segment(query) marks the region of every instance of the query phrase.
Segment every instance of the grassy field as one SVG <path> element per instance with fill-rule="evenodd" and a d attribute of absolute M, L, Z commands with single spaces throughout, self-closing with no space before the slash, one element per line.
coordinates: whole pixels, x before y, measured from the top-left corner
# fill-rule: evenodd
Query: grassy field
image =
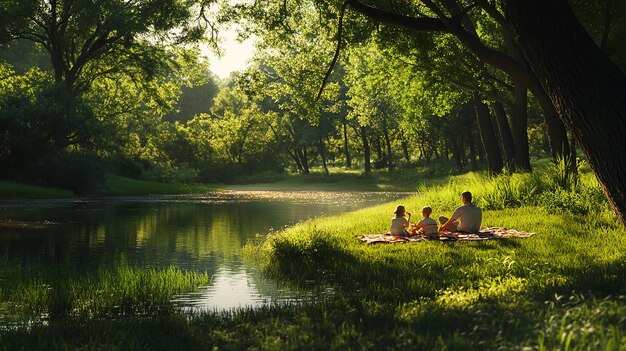
<path fill-rule="evenodd" d="M 354 238 L 355 234 L 386 231 L 395 203 L 368 208 L 343 215 L 313 220 L 274 234 L 261 244 L 244 247 L 246 255 L 263 267 L 265 274 L 294 286 L 310 286 L 311 281 L 333 288 L 334 295 L 317 303 L 246 309 L 223 313 L 182 314 L 167 308 L 118 310 L 120 296 L 126 296 L 130 306 L 141 305 L 131 297 L 137 294 L 145 304 L 154 295 L 155 306 L 167 306 L 167 297 L 176 289 L 157 284 L 143 284 L 138 293 L 115 286 L 137 286 L 143 275 L 136 272 L 110 273 L 85 280 L 85 285 L 80 285 L 74 277 L 68 278 L 63 291 L 74 291 L 71 286 L 93 285 L 86 296 L 98 293 L 110 296 L 101 307 L 83 308 L 83 313 L 70 313 L 77 308 L 67 308 L 43 325 L 15 327 L 0 331 L 0 349 L 142 349 L 235 350 L 248 349 L 281 350 L 357 349 L 484 350 L 621 350 L 626 348 L 626 233 L 608 207 L 592 174 L 583 167 L 580 176 L 571 176 L 558 167 L 548 167 L 534 173 L 488 178 L 479 174 L 467 174 L 421 187 L 417 195 L 399 201 L 415 214 L 424 204 L 433 206 L 434 215 L 451 214 L 463 189 L 472 191 L 478 204 L 484 209 L 483 225 L 500 226 L 535 232 L 534 237 L 480 242 L 427 242 L 391 245 L 364 245 Z M 79 296 L 61 292 L 56 299 L 24 297 L 39 289 L 26 283 L 2 292 L 3 305 L 24 299 L 19 305 L 33 311 L 50 310 L 50 300 L 63 306 L 81 306 Z M 186 282 L 203 279 L 175 270 L 153 271 L 147 281 L 164 281 L 182 289 L 193 289 Z M 15 267 L 6 267 L 3 275 L 10 279 L 17 274 Z"/>

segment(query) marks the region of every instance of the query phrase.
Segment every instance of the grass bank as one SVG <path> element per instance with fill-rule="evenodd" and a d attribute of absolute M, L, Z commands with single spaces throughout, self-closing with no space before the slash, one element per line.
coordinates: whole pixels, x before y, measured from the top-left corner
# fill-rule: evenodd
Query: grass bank
<path fill-rule="evenodd" d="M 176 194 L 199 194 L 222 190 L 232 190 L 293 191 L 415 191 L 418 187 L 426 184 L 441 183 L 443 178 L 437 179 L 428 176 L 428 172 L 423 169 L 406 169 L 389 172 L 385 171 L 374 171 L 369 174 L 364 174 L 360 171 L 337 168 L 333 168 L 328 176 L 318 170 L 306 175 L 298 174 L 276 174 L 272 173 L 243 177 L 234 184 L 192 184 L 166 183 L 136 179 L 115 175 L 108 175 L 105 190 L 100 195 L 113 196 L 171 195 Z M 77 196 L 68 190 L 34 186 L 5 181 L 0 183 L 0 197 L 7 198 L 39 199 L 62 198 L 69 198 Z"/>
<path fill-rule="evenodd" d="M 94 195 L 116 196 L 168 195 L 179 194 L 199 194 L 218 190 L 221 186 L 214 184 L 195 184 L 163 183 L 159 182 L 134 179 L 116 175 L 109 175 L 107 178 L 107 185 L 102 193 Z M 70 190 L 30 185 L 7 181 L 0 181 L 0 198 L 27 199 L 48 199 L 69 198 L 78 197 Z"/>
<path fill-rule="evenodd" d="M 115 196 L 130 196 L 153 195 L 193 194 L 200 194 L 220 189 L 218 185 L 210 184 L 192 184 L 164 183 L 151 181 L 139 180 L 129 178 L 115 175 L 110 175 L 107 180 L 107 190 L 104 195 Z"/>
<path fill-rule="evenodd" d="M 326 300 L 311 304 L 246 309 L 223 313 L 184 314 L 165 309 L 163 313 L 131 313 L 129 317 L 113 314 L 106 318 L 93 318 L 67 313 L 49 321 L 48 325 L 36 325 L 0 331 L 2 338 L 1 349 L 133 349 L 221 349 L 308 350 L 331 349 L 522 350 L 620 350 L 626 343 L 626 283 L 626 232 L 609 209 L 592 174 L 584 168 L 580 176 L 571 176 L 556 167 L 526 174 L 488 179 L 481 175 L 469 174 L 452 178 L 444 184 L 422 187 L 417 195 L 401 201 L 415 214 L 424 205 L 432 205 L 435 215 L 452 213 L 462 190 L 471 190 L 484 212 L 483 225 L 502 226 L 535 232 L 532 238 L 477 242 L 425 242 L 409 244 L 366 246 L 354 238 L 355 234 L 386 231 L 395 203 L 368 208 L 347 214 L 309 221 L 273 235 L 260 246 L 249 245 L 245 249 L 248 256 L 258 261 L 268 275 L 294 286 L 309 286 L 311 281 L 332 287 L 334 295 Z"/>
<path fill-rule="evenodd" d="M 415 191 L 418 187 L 444 183 L 448 176 L 435 177 L 435 174 L 447 173 L 440 169 L 435 172 L 431 168 L 421 167 L 399 168 L 392 171 L 382 170 L 373 170 L 368 174 L 356 169 L 349 170 L 341 167 L 329 167 L 329 174 L 323 173 L 321 169 L 315 169 L 309 174 L 279 174 L 269 173 L 243 177 L 237 180 L 235 184 L 224 185 L 224 187 L 230 190 L 294 191 L 397 191 L 401 192 L 410 191 Z"/>
<path fill-rule="evenodd" d="M 0 181 L 0 198 L 11 198 L 36 199 L 70 198 L 74 196 L 73 192 L 68 190 L 36 186 L 29 185 L 8 181 Z"/>

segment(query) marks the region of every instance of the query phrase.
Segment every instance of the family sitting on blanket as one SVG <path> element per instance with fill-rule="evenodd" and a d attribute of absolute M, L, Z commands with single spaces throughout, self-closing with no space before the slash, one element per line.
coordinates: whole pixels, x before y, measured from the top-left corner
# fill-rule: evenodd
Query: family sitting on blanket
<path fill-rule="evenodd" d="M 436 221 L 430 218 L 432 212 L 432 208 L 428 206 L 423 207 L 422 212 L 423 219 L 411 226 L 410 221 L 411 213 L 406 211 L 405 207 L 401 205 L 397 206 L 394 212 L 396 216 L 392 221 L 390 231 L 392 235 L 399 236 L 409 236 L 419 234 L 428 236 L 437 234 L 445 231 L 467 233 L 475 233 L 480 230 L 482 218 L 482 213 L 479 207 L 472 203 L 472 194 L 468 191 L 461 193 L 461 201 L 463 205 L 457 208 L 449 219 L 443 216 L 438 217 L 441 225 L 438 229 Z"/>

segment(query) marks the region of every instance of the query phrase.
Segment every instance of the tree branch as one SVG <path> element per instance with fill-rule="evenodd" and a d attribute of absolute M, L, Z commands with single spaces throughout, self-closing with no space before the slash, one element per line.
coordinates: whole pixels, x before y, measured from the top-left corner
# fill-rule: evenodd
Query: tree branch
<path fill-rule="evenodd" d="M 318 93 L 316 100 L 317 102 L 321 97 L 321 96 L 330 76 L 339 56 L 342 42 L 343 26 L 343 19 L 345 14 L 345 10 L 347 6 L 349 1 L 345 1 L 342 6 L 339 19 L 338 30 L 338 34 L 337 45 L 334 56 L 328 69 L 325 75 Z"/>
<path fill-rule="evenodd" d="M 495 4 L 491 3 L 486 0 L 475 0 L 477 4 L 491 16 L 497 23 L 503 27 L 507 28 L 508 27 L 506 23 L 505 19 L 502 13 L 496 8 Z"/>
<path fill-rule="evenodd" d="M 440 32 L 450 32 L 442 20 L 437 18 L 423 17 L 418 18 L 389 12 L 366 5 L 356 0 L 347 0 L 346 3 L 354 10 L 368 17 L 379 21 L 386 24 L 396 25 L 408 29 L 415 31 Z"/>
<path fill-rule="evenodd" d="M 368 17 L 379 21 L 386 24 L 396 25 L 414 31 L 429 31 L 448 32 L 447 28 L 443 21 L 439 19 L 426 17 L 418 18 L 393 13 L 378 9 L 364 4 L 356 0 L 346 0 L 342 6 L 339 19 L 338 34 L 338 42 L 334 57 L 324 78 L 316 99 L 319 100 L 335 65 L 340 53 L 343 29 L 343 21 L 346 7 L 349 6 L 356 11 Z"/>

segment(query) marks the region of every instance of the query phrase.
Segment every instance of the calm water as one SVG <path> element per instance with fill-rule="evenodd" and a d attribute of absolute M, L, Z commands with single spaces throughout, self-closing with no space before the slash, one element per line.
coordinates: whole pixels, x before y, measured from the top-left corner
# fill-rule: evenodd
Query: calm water
<path fill-rule="evenodd" d="M 12 264 L 43 264 L 94 269 L 117 265 L 123 262 L 133 266 L 152 267 L 176 266 L 186 270 L 206 271 L 212 278 L 210 284 L 198 292 L 176 297 L 173 302 L 185 309 L 206 310 L 259 305 L 284 301 L 294 301 L 308 298 L 307 293 L 290 290 L 264 278 L 252 263 L 245 262 L 241 256 L 241 247 L 249 241 L 262 241 L 268 233 L 310 218 L 340 213 L 397 199 L 407 195 L 394 193 L 275 192 L 225 192 L 198 196 L 169 196 L 82 200 L 0 202 L 0 257 Z"/>

